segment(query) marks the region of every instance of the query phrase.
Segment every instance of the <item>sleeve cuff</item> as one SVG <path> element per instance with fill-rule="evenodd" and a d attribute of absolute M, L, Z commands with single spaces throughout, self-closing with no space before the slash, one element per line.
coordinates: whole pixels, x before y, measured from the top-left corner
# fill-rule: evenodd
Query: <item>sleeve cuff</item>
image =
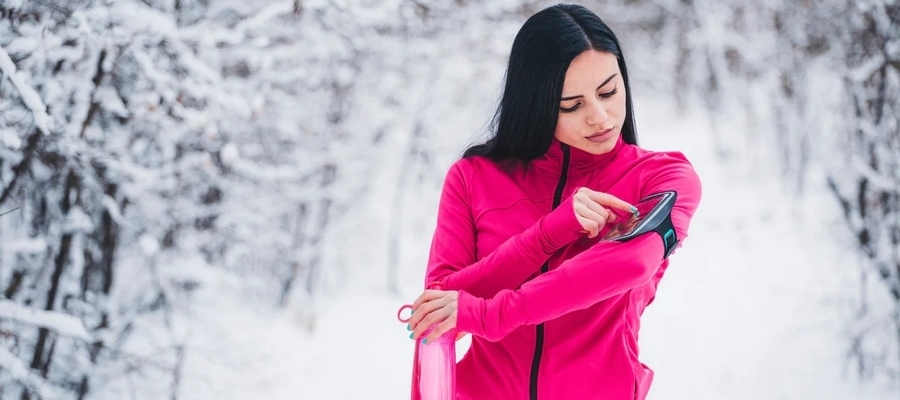
<path fill-rule="evenodd" d="M 520 295 L 513 290 L 504 290 L 492 299 L 483 299 L 472 295 L 463 291 L 459 291 L 457 314 L 457 330 L 469 333 L 493 342 L 499 341 L 513 330 L 527 323 L 529 319 Z"/>
<path fill-rule="evenodd" d="M 582 235 L 581 230 L 583 229 L 575 215 L 573 201 L 571 196 L 564 201 L 553 211 L 544 217 L 540 223 L 540 240 L 542 246 L 547 253 L 555 252 L 567 244 L 577 239 Z"/>
<path fill-rule="evenodd" d="M 485 305 L 485 300 L 474 296 L 460 289 L 458 293 L 457 326 L 457 330 L 470 333 L 476 336 L 484 336 L 484 328 L 482 323 Z"/>

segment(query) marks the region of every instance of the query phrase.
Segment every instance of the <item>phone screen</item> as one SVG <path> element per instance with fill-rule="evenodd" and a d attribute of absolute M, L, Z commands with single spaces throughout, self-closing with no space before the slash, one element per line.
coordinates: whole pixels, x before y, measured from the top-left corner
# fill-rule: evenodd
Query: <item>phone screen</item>
<path fill-rule="evenodd" d="M 611 240 L 621 236 L 631 234 L 634 230 L 644 219 L 650 215 L 653 210 L 665 197 L 660 195 L 648 198 L 633 205 L 638 209 L 638 216 L 636 217 L 632 214 L 624 214 L 617 213 L 617 222 L 613 223 L 612 228 L 603 235 L 602 240 Z"/>

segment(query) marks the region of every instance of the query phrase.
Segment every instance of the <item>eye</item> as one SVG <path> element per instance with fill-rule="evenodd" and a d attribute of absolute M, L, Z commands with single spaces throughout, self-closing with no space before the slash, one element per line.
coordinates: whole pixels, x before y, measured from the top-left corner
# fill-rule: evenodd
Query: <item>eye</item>
<path fill-rule="evenodd" d="M 599 96 L 600 98 L 605 99 L 611 98 L 613 96 L 618 93 L 617 88 L 617 87 L 612 90 L 612 91 L 605 93 L 600 93 Z"/>
<path fill-rule="evenodd" d="M 579 103 L 574 106 L 570 108 L 560 108 L 560 111 L 564 113 L 571 113 L 576 111 L 580 108 L 581 104 L 582 103 Z"/>

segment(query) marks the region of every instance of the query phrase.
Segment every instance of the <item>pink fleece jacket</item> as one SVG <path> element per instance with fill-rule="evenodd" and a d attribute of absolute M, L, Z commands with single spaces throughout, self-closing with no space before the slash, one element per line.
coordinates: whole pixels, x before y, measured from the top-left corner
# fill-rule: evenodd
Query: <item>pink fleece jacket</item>
<path fill-rule="evenodd" d="M 652 232 L 623 243 L 587 239 L 574 215 L 571 195 L 581 186 L 608 193 L 632 203 L 656 191 L 673 190 L 679 194 L 671 217 L 682 244 L 701 196 L 700 181 L 690 162 L 679 152 L 654 152 L 624 143 L 621 137 L 611 152 L 596 156 L 554 141 L 547 153 L 526 165 L 501 165 L 481 157 L 463 158 L 450 167 L 444 184 L 425 282 L 441 282 L 445 290 L 459 290 L 458 329 L 473 334 L 472 346 L 457 366 L 457 398 L 461 400 L 570 400 L 575 399 L 644 400 L 654 373 L 638 359 L 638 333 L 642 311 L 653 301 L 658 284 L 668 266 L 661 237 Z"/>

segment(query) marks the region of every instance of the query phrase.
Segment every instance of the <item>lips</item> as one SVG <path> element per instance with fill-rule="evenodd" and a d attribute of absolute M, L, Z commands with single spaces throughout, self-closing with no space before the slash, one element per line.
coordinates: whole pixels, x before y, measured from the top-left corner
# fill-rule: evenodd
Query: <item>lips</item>
<path fill-rule="evenodd" d="M 585 138 L 592 142 L 598 143 L 599 142 L 603 142 L 611 138 L 612 134 L 614 130 L 613 128 L 608 128 L 608 129 L 601 131 L 595 133 Z"/>

